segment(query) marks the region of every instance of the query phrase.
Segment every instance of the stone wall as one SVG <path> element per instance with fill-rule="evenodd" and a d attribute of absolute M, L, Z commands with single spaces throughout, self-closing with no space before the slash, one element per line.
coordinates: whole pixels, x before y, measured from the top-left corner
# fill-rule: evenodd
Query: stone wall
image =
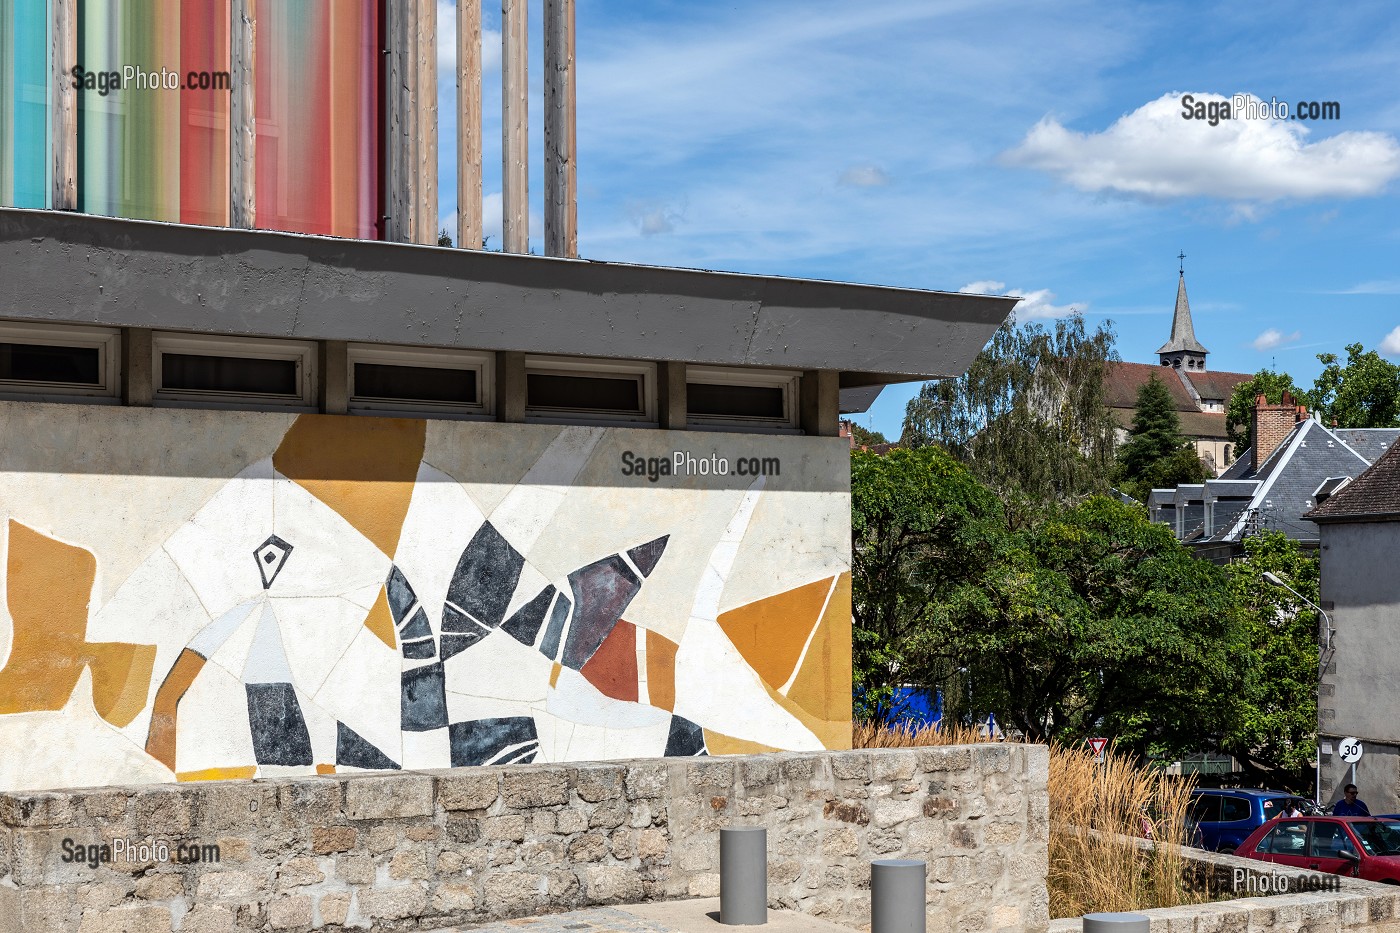
<path fill-rule="evenodd" d="M 1351 933 L 1400 933 L 1400 889 L 1393 886 L 1347 877 L 1335 878 L 1340 890 L 1248 896 L 1196 905 L 1137 911 L 1150 919 L 1151 933 L 1332 933 L 1345 930 Z M 1247 876 L 1238 883 L 1241 888 L 1266 891 L 1282 885 L 1276 878 L 1297 886 L 1299 878 L 1332 880 L 1331 876 L 1239 857 L 1189 849 L 1184 852 L 1192 862 L 1230 878 L 1233 884 L 1237 870 Z M 1080 917 L 1052 920 L 1048 933 L 1079 933 L 1083 926 Z"/>
<path fill-rule="evenodd" d="M 869 861 L 909 856 L 929 861 L 929 933 L 1047 929 L 1048 751 L 1039 745 L 973 746 L 632 761 L 601 764 L 515 766 L 0 795 L 0 933 L 137 931 L 406 930 L 540 914 L 592 905 L 711 896 L 718 894 L 718 829 L 731 824 L 768 827 L 770 907 L 793 909 L 858 927 L 869 924 Z M 77 845 L 112 845 L 114 840 L 165 841 L 172 860 L 117 861 L 65 861 Z M 218 862 L 178 863 L 179 845 L 218 845 Z"/>

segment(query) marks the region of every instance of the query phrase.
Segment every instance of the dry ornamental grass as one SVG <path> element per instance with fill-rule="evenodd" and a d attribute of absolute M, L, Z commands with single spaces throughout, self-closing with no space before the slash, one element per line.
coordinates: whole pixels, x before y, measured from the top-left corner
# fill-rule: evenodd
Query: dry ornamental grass
<path fill-rule="evenodd" d="M 1192 784 L 1146 767 L 1130 755 L 1119 755 L 1108 749 L 1101 764 L 1088 749 L 1070 748 L 1051 744 L 1049 777 L 1050 821 L 1048 890 L 1052 918 L 1074 917 L 1093 912 L 1129 911 L 1204 902 L 1213 898 L 1206 892 L 1189 890 L 1183 879 L 1187 865 L 1180 848 L 1186 844 L 1186 816 Z M 985 743 L 978 727 L 915 728 L 858 723 L 853 731 L 855 748 L 882 748 Z"/>

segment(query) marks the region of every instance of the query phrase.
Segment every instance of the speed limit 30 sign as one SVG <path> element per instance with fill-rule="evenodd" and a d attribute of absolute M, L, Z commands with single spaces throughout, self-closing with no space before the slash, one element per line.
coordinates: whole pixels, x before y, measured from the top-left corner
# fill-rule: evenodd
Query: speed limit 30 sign
<path fill-rule="evenodd" d="M 1363 747 L 1361 741 L 1355 737 L 1342 738 L 1338 746 L 1338 753 L 1344 763 L 1353 764 L 1360 760 L 1363 754 Z"/>

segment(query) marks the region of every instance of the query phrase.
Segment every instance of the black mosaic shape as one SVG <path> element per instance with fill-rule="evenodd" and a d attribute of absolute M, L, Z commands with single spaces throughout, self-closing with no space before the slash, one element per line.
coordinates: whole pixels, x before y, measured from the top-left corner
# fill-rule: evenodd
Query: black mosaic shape
<path fill-rule="evenodd" d="M 666 748 L 664 752 L 664 756 L 697 756 L 708 755 L 702 728 L 694 723 L 682 717 L 673 715 L 670 726 Z"/>
<path fill-rule="evenodd" d="M 669 541 L 669 534 L 634 548 L 628 551 L 628 555 L 645 577 L 649 576 L 662 556 Z"/>
<path fill-rule="evenodd" d="M 433 640 L 431 638 L 412 642 L 401 642 L 402 657 L 412 660 L 429 660 L 437 657 L 437 649 Z"/>
<path fill-rule="evenodd" d="M 254 555 L 261 577 L 264 590 L 268 590 L 278 575 L 279 575 L 294 547 L 276 535 L 271 535 L 255 549 Z"/>
<path fill-rule="evenodd" d="M 401 682 L 401 723 L 403 731 L 422 732 L 446 727 L 448 723 L 445 690 L 445 678 L 443 666 L 440 662 L 404 671 Z"/>
<path fill-rule="evenodd" d="M 615 554 L 573 572 L 569 577 L 576 607 L 560 661 L 563 665 L 579 671 L 610 633 L 640 588 L 641 580 L 634 575 L 620 555 Z"/>
<path fill-rule="evenodd" d="M 416 595 L 400 569 L 395 565 L 391 570 L 386 586 L 387 601 L 395 624 L 399 625 L 417 600 Z"/>
<path fill-rule="evenodd" d="M 552 585 L 547 585 L 536 597 L 517 610 L 500 628 L 525 646 L 533 646 L 537 637 L 552 598 L 556 590 Z"/>
<path fill-rule="evenodd" d="M 541 653 L 552 661 L 557 658 L 564 627 L 572 602 L 566 595 L 560 593 L 554 607 L 546 633 L 540 647 Z"/>
<path fill-rule="evenodd" d="M 534 720 L 530 717 L 504 717 L 454 723 L 449 726 L 449 735 L 452 767 L 459 767 L 490 764 L 523 763 L 533 760 L 538 751 L 538 734 Z"/>
<path fill-rule="evenodd" d="M 337 722 L 337 733 L 336 765 L 376 770 L 398 770 L 402 768 L 376 747 L 343 723 Z"/>
<path fill-rule="evenodd" d="M 314 759 L 307 727 L 292 683 L 245 683 L 248 711 L 255 761 L 260 765 L 311 765 Z"/>
<path fill-rule="evenodd" d="M 475 644 L 487 635 L 488 631 L 454 606 L 446 604 L 442 615 L 441 656 L 443 660 L 453 657 Z"/>
<path fill-rule="evenodd" d="M 429 637 L 433 634 L 426 614 L 421 605 L 400 632 L 400 639 L 415 639 Z"/>
<path fill-rule="evenodd" d="M 481 636 L 470 634 L 452 633 L 448 632 L 441 636 L 440 656 L 443 661 L 448 660 L 465 651 L 481 640 Z"/>
<path fill-rule="evenodd" d="M 485 522 L 462 553 L 446 598 L 490 629 L 500 625 L 516 588 L 525 559 L 500 534 L 490 522 Z"/>

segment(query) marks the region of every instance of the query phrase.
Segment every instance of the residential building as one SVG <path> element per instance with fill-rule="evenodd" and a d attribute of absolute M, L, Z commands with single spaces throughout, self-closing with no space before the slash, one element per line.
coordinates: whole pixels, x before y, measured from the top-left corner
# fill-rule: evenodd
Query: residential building
<path fill-rule="evenodd" d="M 571 183 L 572 104 L 548 108 L 547 256 L 526 255 L 523 145 L 506 140 L 506 253 L 436 247 L 435 0 L 211 4 L 152 24 L 108 15 L 99 0 L 25 4 L 0 33 L 0 68 L 23 60 L 46 90 L 0 101 L 39 136 L 2 137 L 19 148 L 0 184 L 0 595 L 0 790 L 850 746 L 851 713 L 849 442 L 837 436 L 841 411 L 862 411 L 883 384 L 960 374 L 1010 312 L 1014 299 L 579 260 Z M 229 71 L 232 93 L 76 87 L 65 81 L 81 38 L 87 61 Z M 480 244 L 480 174 L 463 153 L 458 243 Z M 555 49 L 547 80 L 565 81 L 573 58 Z M 525 87 L 507 82 L 508 106 L 524 105 Z"/>
<path fill-rule="evenodd" d="M 1249 374 L 1209 371 L 1206 358 L 1209 352 L 1196 338 L 1183 272 L 1179 274 L 1178 288 L 1170 336 L 1157 352 L 1158 364 L 1120 362 L 1109 364 L 1104 380 L 1105 402 L 1116 424 L 1118 443 L 1125 441 L 1132 424 L 1139 391 L 1152 377 L 1161 380 L 1170 394 L 1184 435 L 1193 441 L 1198 454 L 1212 472 L 1220 475 L 1237 457 L 1227 430 L 1226 410 L 1235 386 L 1252 378 Z"/>
<path fill-rule="evenodd" d="M 1319 776 L 1322 800 L 1336 802 L 1345 783 L 1355 782 L 1373 814 L 1400 812 L 1400 709 L 1390 688 L 1400 676 L 1400 658 L 1394 649 L 1400 634 L 1400 576 L 1394 570 L 1394 556 L 1400 552 L 1400 448 L 1393 444 L 1370 468 L 1339 487 L 1305 516 L 1320 528 L 1320 605 L 1328 615 L 1323 620 L 1318 732 L 1320 752 Z M 1359 739 L 1361 756 L 1353 764 L 1343 760 L 1342 739 Z"/>

